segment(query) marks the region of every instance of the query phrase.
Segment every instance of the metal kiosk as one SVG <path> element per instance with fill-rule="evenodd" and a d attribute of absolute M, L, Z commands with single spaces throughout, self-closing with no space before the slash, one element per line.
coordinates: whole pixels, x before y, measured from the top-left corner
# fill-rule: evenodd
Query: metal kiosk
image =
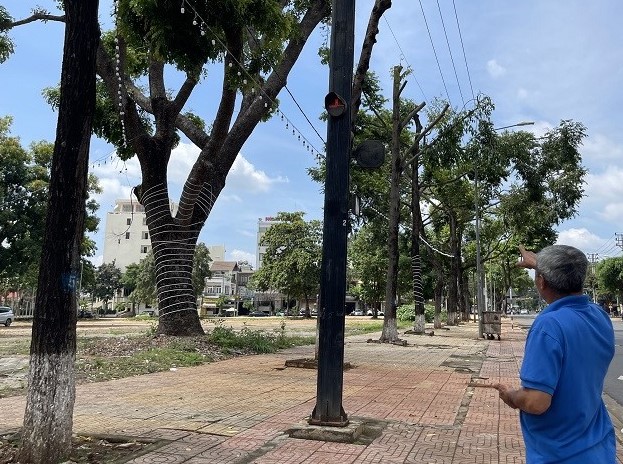
<path fill-rule="evenodd" d="M 501 340 L 501 313 L 494 311 L 483 311 L 482 315 L 483 319 L 483 338 L 487 338 L 493 340 L 497 334 L 497 340 Z"/>

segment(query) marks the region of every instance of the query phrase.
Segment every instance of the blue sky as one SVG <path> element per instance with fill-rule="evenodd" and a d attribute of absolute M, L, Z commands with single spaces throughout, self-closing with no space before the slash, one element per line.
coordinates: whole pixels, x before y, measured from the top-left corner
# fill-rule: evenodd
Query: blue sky
<path fill-rule="evenodd" d="M 414 69 L 404 94 L 419 102 L 431 102 L 435 97 L 449 98 L 453 106 L 461 108 L 474 92 L 490 95 L 497 106 L 493 118 L 497 127 L 528 120 L 536 124 L 525 128 L 539 135 L 566 118 L 582 122 L 589 131 L 581 152 L 589 172 L 578 216 L 560 226 L 559 242 L 577 246 L 587 253 L 598 253 L 600 257 L 621 255 L 621 249 L 615 245 L 615 233 L 623 233 L 623 169 L 620 162 L 623 152 L 623 123 L 620 109 L 623 105 L 623 37 L 620 26 L 623 4 L 620 0 L 592 2 L 565 0 L 510 2 L 472 1 L 395 0 L 382 23 L 371 66 L 380 78 L 387 96 L 391 93 L 390 69 L 398 63 Z M 258 127 L 241 152 L 199 240 L 209 245 L 226 245 L 226 259 L 255 261 L 257 220 L 281 211 L 305 210 L 307 219 L 322 218 L 323 199 L 319 185 L 310 180 L 306 171 L 316 161 L 278 117 Z M 41 98 L 41 89 L 58 83 L 62 56 L 63 30 L 61 23 L 23 25 L 12 33 L 17 53 L 0 67 L 0 114 L 14 117 L 12 132 L 26 144 L 38 140 L 54 140 L 56 115 Z M 323 32 L 318 29 L 288 79 L 288 88 L 315 128 L 310 126 L 294 101 L 285 91 L 279 96 L 282 111 L 315 148 L 321 149 L 326 135 L 326 125 L 319 119 L 328 85 L 328 69 L 321 65 L 316 51 L 323 40 Z M 124 165 L 115 159 L 112 147 L 94 137 L 91 152 L 92 170 L 99 178 L 104 191 L 98 198 L 102 223 L 94 238 L 100 247 L 94 262 L 101 263 L 105 217 L 117 198 L 129 198 L 130 188 L 140 182 L 140 171 L 134 159 Z M 174 199 L 199 150 L 184 142 L 174 152 L 169 168 L 169 184 Z M 208 77 L 189 102 L 188 108 L 212 120 L 219 72 L 209 68 Z M 356 5 L 356 57 L 359 49 L 373 0 L 359 0 Z M 1 1 L 16 20 L 25 17 L 38 2 L 23 0 Z M 110 26 L 111 1 L 100 1 L 100 17 L 105 29 Z M 53 10 L 53 1 L 43 5 Z M 458 35 L 457 16 L 462 38 Z"/>

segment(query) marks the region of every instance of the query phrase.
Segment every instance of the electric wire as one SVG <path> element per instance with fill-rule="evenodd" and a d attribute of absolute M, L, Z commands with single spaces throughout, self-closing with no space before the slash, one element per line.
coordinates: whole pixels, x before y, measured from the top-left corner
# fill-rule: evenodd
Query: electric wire
<path fill-rule="evenodd" d="M 419 2 L 423 16 L 426 27 L 435 58 L 437 63 L 441 78 L 450 106 L 452 106 L 450 96 L 443 74 L 438 55 L 437 54 L 432 36 L 421 0 Z"/>
<path fill-rule="evenodd" d="M 403 59 L 409 68 L 412 69 L 411 65 L 409 63 L 399 42 L 390 24 L 385 15 L 383 15 L 383 19 L 384 19 L 397 46 L 400 51 L 400 56 L 401 60 Z M 414 72 L 413 76 L 415 81 L 423 96 L 425 101 L 428 101 L 428 99 Z"/>
<path fill-rule="evenodd" d="M 441 22 L 445 37 L 447 45 L 452 66 L 457 83 L 458 88 L 461 100 L 465 105 L 465 101 L 461 87 L 459 79 L 452 52 L 448 35 L 439 1 L 437 0 L 437 4 Z"/>
<path fill-rule="evenodd" d="M 472 96 L 475 99 L 473 87 L 467 59 L 465 51 L 464 43 L 461 30 L 458 16 L 456 8 L 455 0 L 453 0 L 453 4 L 457 27 L 461 44 L 464 60 L 468 78 L 469 83 Z"/>

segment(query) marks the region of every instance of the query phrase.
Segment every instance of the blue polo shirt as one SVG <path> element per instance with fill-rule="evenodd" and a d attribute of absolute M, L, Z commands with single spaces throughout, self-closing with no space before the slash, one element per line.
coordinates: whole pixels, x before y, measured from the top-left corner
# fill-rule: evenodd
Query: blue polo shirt
<path fill-rule="evenodd" d="M 565 297 L 555 301 L 537 316 L 527 336 L 524 359 L 520 373 L 521 385 L 526 388 L 542 391 L 552 395 L 551 407 L 544 413 L 538 416 L 521 411 L 520 418 L 526 449 L 527 464 L 555 463 L 578 464 L 596 463 L 605 464 L 615 463 L 615 440 L 613 426 L 602 398 L 604 379 L 614 354 L 614 335 L 612 323 L 608 315 L 597 305 L 590 303 L 586 295 Z"/>

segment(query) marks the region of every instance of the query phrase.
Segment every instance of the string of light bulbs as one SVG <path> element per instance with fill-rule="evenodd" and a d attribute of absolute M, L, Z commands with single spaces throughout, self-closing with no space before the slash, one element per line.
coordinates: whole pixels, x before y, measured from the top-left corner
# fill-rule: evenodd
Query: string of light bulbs
<path fill-rule="evenodd" d="M 228 64 L 228 68 L 233 68 L 234 62 L 239 68 L 236 73 L 238 77 L 243 77 L 242 84 L 247 85 L 250 81 L 253 85 L 251 88 L 251 94 L 256 95 L 256 85 L 259 90 L 257 98 L 263 101 L 265 97 L 264 107 L 275 106 L 276 102 L 263 90 L 261 85 L 256 80 L 237 59 L 227 46 L 201 16 L 194 7 L 188 0 L 181 0 L 180 14 L 185 14 L 187 6 L 192 11 L 193 15 L 192 25 L 198 27 L 202 36 L 209 32 L 214 36 L 211 40 L 212 45 L 216 45 L 217 42 L 228 54 L 231 60 Z M 292 127 L 292 134 L 318 161 L 325 158 L 324 154 L 314 146 L 298 127 L 294 123 L 282 110 L 277 109 L 280 119 L 286 123 L 285 128 L 289 131 Z M 316 132 L 324 144 L 326 143 L 317 131 Z"/>

